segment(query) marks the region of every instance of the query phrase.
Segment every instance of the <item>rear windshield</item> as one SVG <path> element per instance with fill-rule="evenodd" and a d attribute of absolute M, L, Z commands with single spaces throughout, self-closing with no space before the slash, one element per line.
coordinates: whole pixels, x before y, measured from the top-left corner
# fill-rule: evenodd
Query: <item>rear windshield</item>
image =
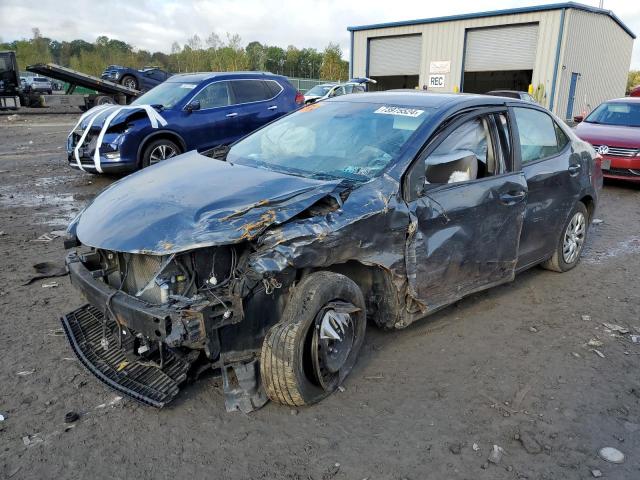
<path fill-rule="evenodd" d="M 588 123 L 623 126 L 640 127 L 640 103 L 622 102 L 609 102 L 599 105 L 584 121 Z"/>
<path fill-rule="evenodd" d="M 313 178 L 341 178 L 356 181 L 365 181 L 377 175 L 395 160 L 414 132 L 432 116 L 433 108 L 332 101 L 309 105 L 285 117 L 250 135 L 233 146 L 227 157 L 228 162 L 257 167 Z"/>

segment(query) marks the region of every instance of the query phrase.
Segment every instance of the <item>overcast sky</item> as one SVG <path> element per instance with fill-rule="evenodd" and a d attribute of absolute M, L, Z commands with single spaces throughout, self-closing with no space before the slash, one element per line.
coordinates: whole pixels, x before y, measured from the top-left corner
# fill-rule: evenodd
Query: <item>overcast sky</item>
<path fill-rule="evenodd" d="M 188 37 L 197 34 L 204 40 L 212 31 L 224 38 L 226 31 L 241 35 L 244 44 L 256 40 L 270 45 L 324 48 L 331 41 L 341 44 L 344 59 L 349 59 L 349 38 L 347 26 L 448 15 L 478 11 L 511 8 L 538 4 L 537 0 L 485 0 L 481 2 L 469 0 L 430 1 L 384 0 L 351 1 L 347 0 L 157 0 L 36 0 L 0 0 L 0 38 L 5 41 L 31 37 L 31 28 L 38 27 L 43 36 L 68 41 L 78 38 L 91 41 L 102 35 L 123 40 L 141 49 L 169 52 L 174 40 L 183 45 Z M 636 0 L 604 0 L 604 7 L 613 11 L 631 30 L 640 36 L 640 2 Z M 636 41 L 631 68 L 640 69 L 640 47 Z M 586 0 L 582 3 L 598 6 L 598 0 Z"/>

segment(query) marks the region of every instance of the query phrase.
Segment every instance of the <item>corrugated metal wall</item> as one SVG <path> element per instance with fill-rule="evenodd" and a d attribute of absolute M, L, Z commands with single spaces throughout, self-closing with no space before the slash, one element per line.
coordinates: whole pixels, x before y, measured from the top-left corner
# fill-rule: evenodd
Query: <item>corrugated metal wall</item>
<path fill-rule="evenodd" d="M 539 28 L 535 67 L 533 73 L 533 86 L 543 83 L 546 92 L 550 92 L 551 88 L 559 31 L 561 10 L 548 11 L 472 19 L 427 24 L 354 31 L 353 76 L 364 76 L 366 72 L 368 39 L 378 37 L 391 35 L 422 34 L 422 61 L 420 73 L 420 86 L 428 83 L 430 61 L 451 61 L 451 72 L 445 75 L 445 88 L 439 91 L 450 92 L 454 91 L 454 87 L 460 87 L 465 37 L 465 29 L 525 23 L 539 23 Z M 548 107 L 548 95 L 546 101 Z"/>
<path fill-rule="evenodd" d="M 608 16 L 573 9 L 569 9 L 566 14 L 565 25 L 557 82 L 554 111 L 560 118 L 565 118 L 572 72 L 581 74 L 576 86 L 576 93 L 574 103 L 574 115 L 579 114 L 584 111 L 589 112 L 603 101 L 624 96 L 634 40 Z"/>

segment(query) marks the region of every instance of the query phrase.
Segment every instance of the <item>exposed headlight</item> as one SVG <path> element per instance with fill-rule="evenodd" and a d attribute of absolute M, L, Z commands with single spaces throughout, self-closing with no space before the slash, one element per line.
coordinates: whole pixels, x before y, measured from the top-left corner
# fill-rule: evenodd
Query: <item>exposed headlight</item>
<path fill-rule="evenodd" d="M 113 75 L 113 76 L 116 80 L 119 79 L 120 75 L 120 73 L 119 72 L 115 72 Z"/>

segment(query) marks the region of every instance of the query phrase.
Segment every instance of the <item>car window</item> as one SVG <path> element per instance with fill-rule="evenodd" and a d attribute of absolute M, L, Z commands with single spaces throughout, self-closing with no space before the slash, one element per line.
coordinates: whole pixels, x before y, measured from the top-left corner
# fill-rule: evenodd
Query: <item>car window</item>
<path fill-rule="evenodd" d="M 365 92 L 365 88 L 362 86 L 358 85 L 353 87 L 353 92 L 351 93 L 363 93 Z"/>
<path fill-rule="evenodd" d="M 526 108 L 517 107 L 514 108 L 520 143 L 521 159 L 523 165 L 535 161 L 551 157 L 559 153 L 569 141 L 564 134 L 564 139 L 558 137 L 558 127 L 550 116 L 542 111 Z"/>
<path fill-rule="evenodd" d="M 273 80 L 267 80 L 263 82 L 267 90 L 269 97 L 267 98 L 272 98 L 278 95 L 283 89 L 281 85 L 277 82 Z"/>
<path fill-rule="evenodd" d="M 345 94 L 345 91 L 344 87 L 340 86 L 342 87 L 338 87 L 332 92 L 331 96 L 333 97 L 340 96 Z"/>
<path fill-rule="evenodd" d="M 223 81 L 210 84 L 205 87 L 196 95 L 192 101 L 200 101 L 200 109 L 206 109 L 226 106 L 230 105 L 230 98 L 228 88 L 228 82 Z"/>
<path fill-rule="evenodd" d="M 237 104 L 247 103 L 266 100 L 272 97 L 264 82 L 260 80 L 235 80 L 230 82 L 234 93 L 234 103 Z"/>
<path fill-rule="evenodd" d="M 490 132 L 491 125 L 489 117 L 479 117 L 464 123 L 451 132 L 425 160 L 425 184 L 439 184 L 454 183 L 474 180 L 502 172 L 501 161 L 496 161 L 493 144 Z"/>
<path fill-rule="evenodd" d="M 345 85 L 344 87 L 346 95 L 352 93 L 353 89 L 353 85 Z"/>

